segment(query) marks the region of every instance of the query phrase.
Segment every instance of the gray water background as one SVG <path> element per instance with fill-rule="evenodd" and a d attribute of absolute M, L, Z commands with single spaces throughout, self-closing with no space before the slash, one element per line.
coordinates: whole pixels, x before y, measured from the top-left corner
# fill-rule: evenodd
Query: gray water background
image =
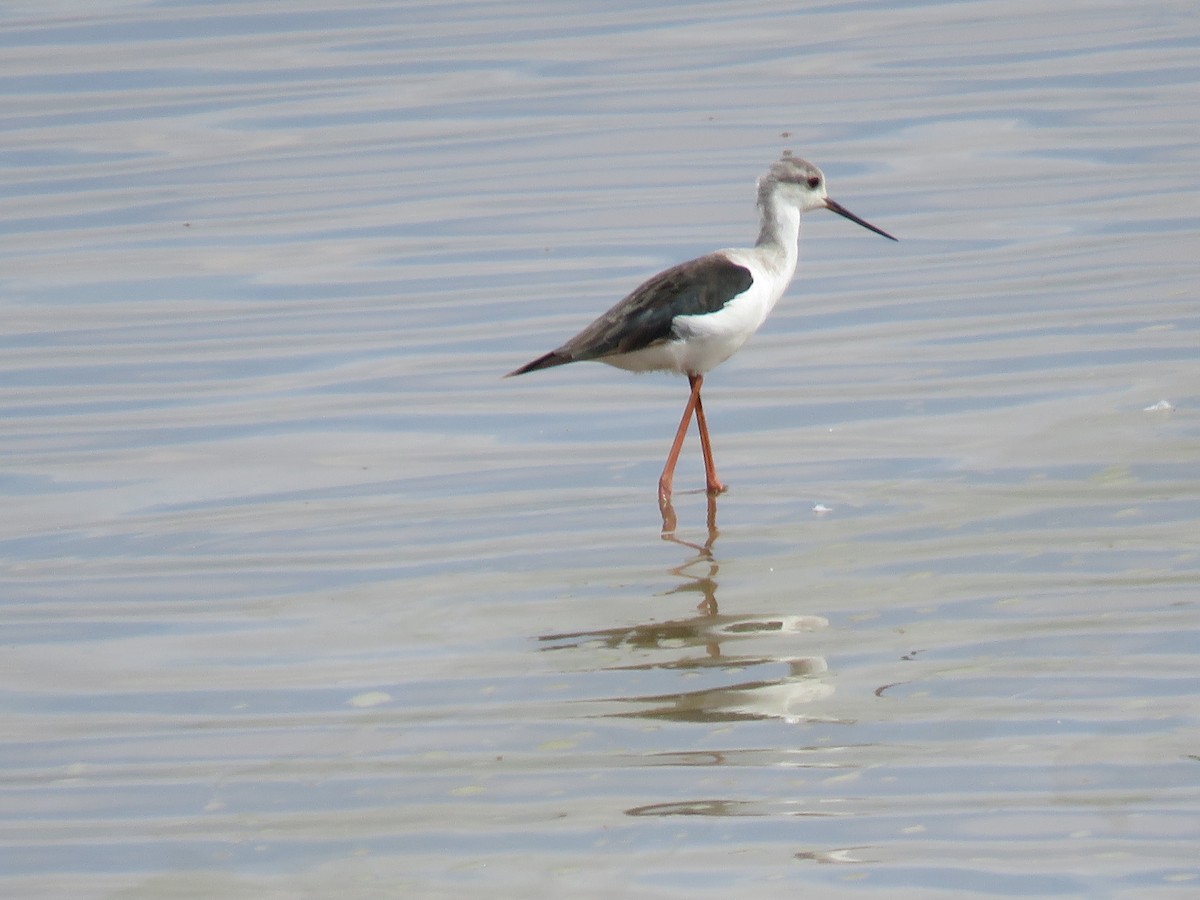
<path fill-rule="evenodd" d="M 1192 3 L 399 3 L 7 3 L 0 12 L 0 622 L 0 895 L 31 898 L 294 897 L 1193 897 L 1200 893 L 1200 406 L 1199 205 L 1200 20 Z M 895 245 L 826 213 L 805 218 L 800 276 L 761 333 L 705 384 L 724 494 L 709 517 L 694 437 L 677 472 L 677 539 L 663 541 L 653 488 L 686 392 L 681 380 L 579 365 L 505 381 L 498 376 L 559 343 L 658 268 L 754 237 L 753 180 L 787 147 L 823 166 L 835 199 L 902 239 Z"/>

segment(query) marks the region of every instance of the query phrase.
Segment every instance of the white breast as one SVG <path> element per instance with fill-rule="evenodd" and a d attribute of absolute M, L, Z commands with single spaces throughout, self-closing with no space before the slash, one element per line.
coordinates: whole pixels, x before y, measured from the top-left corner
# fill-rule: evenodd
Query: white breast
<path fill-rule="evenodd" d="M 730 301 L 719 311 L 707 315 L 678 317 L 675 321 L 676 330 L 685 343 L 686 372 L 704 373 L 723 362 L 739 349 L 762 325 L 788 286 L 794 271 L 794 260 L 780 260 L 785 268 L 773 268 L 758 252 L 747 250 L 726 250 L 725 254 L 733 261 L 750 269 L 754 280 L 747 290 Z"/>

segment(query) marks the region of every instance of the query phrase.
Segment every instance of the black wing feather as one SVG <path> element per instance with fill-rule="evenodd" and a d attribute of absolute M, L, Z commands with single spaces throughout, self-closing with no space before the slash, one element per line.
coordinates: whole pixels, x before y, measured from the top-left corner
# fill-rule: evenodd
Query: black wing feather
<path fill-rule="evenodd" d="M 747 290 L 754 281 L 750 270 L 719 254 L 712 254 L 670 268 L 649 279 L 559 348 L 510 373 L 514 375 L 577 361 L 601 359 L 608 356 L 633 352 L 670 337 L 675 317 L 716 312 L 732 299 Z"/>

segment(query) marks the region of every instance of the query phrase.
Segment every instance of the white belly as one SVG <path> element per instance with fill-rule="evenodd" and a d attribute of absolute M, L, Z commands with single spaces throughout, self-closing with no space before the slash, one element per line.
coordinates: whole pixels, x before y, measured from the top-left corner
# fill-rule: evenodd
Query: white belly
<path fill-rule="evenodd" d="M 761 326 L 786 287 L 787 281 L 763 276 L 756 260 L 734 260 L 751 268 L 754 280 L 749 289 L 728 302 L 717 312 L 701 315 L 679 316 L 674 319 L 672 338 L 630 353 L 604 358 L 603 362 L 628 371 L 670 371 L 682 374 L 704 374 L 732 356 Z M 724 251 L 732 257 L 736 251 Z"/>
<path fill-rule="evenodd" d="M 621 369 L 638 372 L 669 371 L 681 374 L 704 374 L 735 353 L 750 335 L 746 334 L 739 337 L 732 335 L 701 335 L 685 339 L 673 338 L 630 353 L 606 357 L 600 361 Z"/>

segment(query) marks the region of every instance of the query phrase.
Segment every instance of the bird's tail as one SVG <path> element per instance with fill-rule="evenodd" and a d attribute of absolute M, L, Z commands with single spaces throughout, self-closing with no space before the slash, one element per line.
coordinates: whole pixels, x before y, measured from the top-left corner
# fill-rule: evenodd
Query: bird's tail
<path fill-rule="evenodd" d="M 574 358 L 556 350 L 548 353 L 508 373 L 503 377 L 510 377 L 541 369 L 562 365 L 572 362 Z"/>

